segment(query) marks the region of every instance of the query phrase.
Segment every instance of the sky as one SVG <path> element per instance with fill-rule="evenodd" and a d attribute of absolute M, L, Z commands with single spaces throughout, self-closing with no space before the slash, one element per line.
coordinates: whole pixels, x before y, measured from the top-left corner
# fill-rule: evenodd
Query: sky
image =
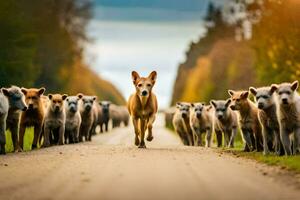
<path fill-rule="evenodd" d="M 190 42 L 198 40 L 200 36 L 204 34 L 205 30 L 201 19 L 204 15 L 209 1 L 205 0 L 126 0 L 94 0 L 94 16 L 89 25 L 88 29 L 88 33 L 92 39 L 91 43 L 87 44 L 86 59 L 91 68 L 103 78 L 112 82 L 127 99 L 135 90 L 131 80 L 131 71 L 134 70 L 140 73 L 141 76 L 146 76 L 155 69 L 158 73 L 157 81 L 153 91 L 157 95 L 160 108 L 167 108 L 170 104 L 174 81 L 176 77 L 177 69 L 179 63 L 183 62 Z"/>

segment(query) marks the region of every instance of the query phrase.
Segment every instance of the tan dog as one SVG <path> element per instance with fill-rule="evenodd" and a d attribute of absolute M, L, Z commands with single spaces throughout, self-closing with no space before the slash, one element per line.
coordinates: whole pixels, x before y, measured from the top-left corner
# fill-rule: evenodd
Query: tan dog
<path fill-rule="evenodd" d="M 263 143 L 261 126 L 258 118 L 258 114 L 259 110 L 258 109 L 253 102 L 248 99 L 249 92 L 247 91 L 238 91 L 228 90 L 228 92 L 231 97 L 231 104 L 230 108 L 233 110 L 238 111 L 240 115 L 240 124 L 242 131 L 242 135 L 244 140 L 246 144 L 245 145 L 244 151 L 262 151 L 263 149 Z"/>
<path fill-rule="evenodd" d="M 132 76 L 133 83 L 136 89 L 136 92 L 130 96 L 129 100 L 127 105 L 129 113 L 132 118 L 135 132 L 135 145 L 141 148 L 146 148 L 145 141 L 144 142 L 145 132 L 148 128 L 148 132 L 147 141 L 153 141 L 152 129 L 152 125 L 155 120 L 155 114 L 157 113 L 158 107 L 156 96 L 152 93 L 152 89 L 155 83 L 157 75 L 156 71 L 151 72 L 151 74 L 147 77 L 140 77 L 137 72 L 133 71 Z"/>
<path fill-rule="evenodd" d="M 45 113 L 42 97 L 44 92 L 45 92 L 45 88 L 42 88 L 38 89 L 34 88 L 28 89 L 22 88 L 21 90 L 25 96 L 25 101 L 28 108 L 25 112 L 22 112 L 21 117 L 20 123 L 19 138 L 19 145 L 22 150 L 23 150 L 24 137 L 26 127 L 34 126 L 34 136 L 32 145 L 32 149 L 38 148 L 37 147 L 37 146 L 40 136 L 41 138 L 42 129 Z"/>

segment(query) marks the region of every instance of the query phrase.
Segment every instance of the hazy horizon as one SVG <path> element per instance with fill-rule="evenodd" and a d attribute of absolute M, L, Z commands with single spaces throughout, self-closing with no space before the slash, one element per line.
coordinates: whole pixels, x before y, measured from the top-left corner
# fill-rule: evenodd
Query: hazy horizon
<path fill-rule="evenodd" d="M 94 42 L 87 44 L 86 59 L 88 63 L 94 71 L 105 79 L 111 81 L 120 91 L 126 99 L 134 92 L 130 74 L 132 70 L 138 71 L 142 76 L 146 76 L 153 70 L 158 71 L 158 79 L 154 91 L 157 94 L 160 108 L 164 108 L 169 106 L 171 99 L 173 85 L 179 63 L 184 61 L 185 57 L 185 53 L 191 41 L 197 40 L 205 31 L 202 25 L 202 17 L 206 10 L 206 5 L 208 1 L 203 1 L 199 8 L 187 9 L 176 9 L 180 2 L 176 1 L 177 5 L 170 8 L 163 6 L 137 7 L 127 6 L 115 4 L 111 5 L 106 5 L 106 0 L 102 6 L 101 1 L 95 3 L 94 14 L 94 18 L 92 19 L 88 28 L 88 32 Z"/>

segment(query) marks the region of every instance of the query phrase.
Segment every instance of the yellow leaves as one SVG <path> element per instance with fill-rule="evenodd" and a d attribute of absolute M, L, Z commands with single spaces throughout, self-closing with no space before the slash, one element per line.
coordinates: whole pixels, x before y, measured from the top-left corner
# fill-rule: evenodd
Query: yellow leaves
<path fill-rule="evenodd" d="M 270 59 L 274 59 L 274 54 L 272 50 L 269 50 L 267 53 L 267 54 Z"/>
<path fill-rule="evenodd" d="M 278 64 L 276 63 L 272 63 L 273 70 L 274 69 L 278 69 Z"/>
<path fill-rule="evenodd" d="M 291 66 L 292 65 L 292 61 L 291 60 L 287 60 L 285 61 L 286 65 Z"/>
<path fill-rule="evenodd" d="M 197 101 L 203 101 L 205 97 L 209 96 L 208 94 L 211 90 L 212 86 L 210 78 L 211 68 L 211 64 L 209 59 L 204 57 L 203 59 L 203 57 L 198 60 L 197 64 L 198 65 L 189 72 L 183 95 L 181 100 L 190 102 Z"/>

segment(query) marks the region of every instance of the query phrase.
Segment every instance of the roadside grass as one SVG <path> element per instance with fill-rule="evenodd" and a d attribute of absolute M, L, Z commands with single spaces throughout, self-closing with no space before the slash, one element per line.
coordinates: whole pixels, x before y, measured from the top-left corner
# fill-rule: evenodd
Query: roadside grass
<path fill-rule="evenodd" d="M 24 147 L 24 151 L 29 151 L 31 150 L 31 146 L 33 141 L 34 128 L 32 127 L 28 128 L 27 127 L 25 133 L 24 138 L 24 144 L 23 149 Z M 6 152 L 13 152 L 13 145 L 11 135 L 11 133 L 8 129 L 6 132 L 6 144 L 5 146 Z"/>
<path fill-rule="evenodd" d="M 243 152 L 243 145 L 241 141 L 237 141 L 235 145 L 235 148 L 227 149 L 224 148 L 224 151 L 233 154 L 233 155 L 251 159 L 255 160 L 259 162 L 264 163 L 271 166 L 279 166 L 283 169 L 291 170 L 295 172 L 300 173 L 300 155 L 292 156 L 278 156 L 274 154 L 270 153 L 269 155 L 265 156 L 260 152 Z"/>

